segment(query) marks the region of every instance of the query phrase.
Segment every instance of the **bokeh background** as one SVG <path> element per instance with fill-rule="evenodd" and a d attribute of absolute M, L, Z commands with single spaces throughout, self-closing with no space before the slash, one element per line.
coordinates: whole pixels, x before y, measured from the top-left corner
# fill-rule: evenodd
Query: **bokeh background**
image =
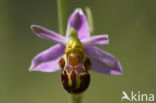
<path fill-rule="evenodd" d="M 105 75 L 97 73 L 91 71 L 91 83 L 88 89 L 84 94 L 83 103 L 121 103 L 122 92 L 123 90 L 129 93 L 132 91 L 136 92 L 147 93 L 147 94 L 151 93 L 156 94 L 156 22 L 156 0 L 68 0 L 68 17 L 77 7 L 84 8 L 88 5 L 92 10 L 94 18 L 95 34 L 100 34 L 105 33 L 109 34 L 110 40 L 110 45 L 101 47 L 102 49 L 111 53 L 116 56 L 121 63 L 123 67 L 124 75 L 121 76 Z M 0 103 L 67 103 L 67 94 L 62 87 L 60 79 L 60 72 L 51 73 L 33 72 L 29 72 L 28 69 L 30 65 L 31 59 L 38 53 L 48 48 L 54 44 L 48 41 L 41 39 L 34 35 L 30 29 L 30 25 L 35 24 L 41 25 L 48 28 L 58 32 L 57 4 L 57 0 L 0 0 Z"/>

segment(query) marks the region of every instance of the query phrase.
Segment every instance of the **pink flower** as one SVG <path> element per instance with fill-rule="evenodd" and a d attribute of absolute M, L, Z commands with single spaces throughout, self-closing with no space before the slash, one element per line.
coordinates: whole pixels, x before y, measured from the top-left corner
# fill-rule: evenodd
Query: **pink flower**
<path fill-rule="evenodd" d="M 61 69 L 58 64 L 59 61 L 65 53 L 66 44 L 70 39 L 68 36 L 69 30 L 70 28 L 74 28 L 76 31 L 79 39 L 83 45 L 83 46 L 85 53 L 90 60 L 92 65 L 91 68 L 91 70 L 97 72 L 107 74 L 117 75 L 121 75 L 122 73 L 122 68 L 119 61 L 113 56 L 109 53 L 102 50 L 95 46 L 99 46 L 108 45 L 109 43 L 108 36 L 107 34 L 92 36 L 90 36 L 90 33 L 88 23 L 86 17 L 81 9 L 76 9 L 73 14 L 69 17 L 67 28 L 66 35 L 65 37 L 55 32 L 40 26 L 36 25 L 32 25 L 31 28 L 34 33 L 41 38 L 57 43 L 55 46 L 53 46 L 46 50 L 40 53 L 36 56 L 33 59 L 29 70 L 32 71 L 52 72 L 54 72 L 60 70 L 62 70 Z"/>

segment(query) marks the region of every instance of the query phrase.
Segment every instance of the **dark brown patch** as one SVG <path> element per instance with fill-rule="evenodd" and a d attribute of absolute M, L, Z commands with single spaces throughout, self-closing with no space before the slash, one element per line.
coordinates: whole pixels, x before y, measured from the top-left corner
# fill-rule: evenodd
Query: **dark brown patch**
<path fill-rule="evenodd" d="M 61 76 L 61 78 L 62 84 L 65 90 L 69 88 L 68 85 L 68 77 L 66 71 L 62 71 Z"/>
<path fill-rule="evenodd" d="M 80 87 L 78 91 L 84 92 L 82 91 L 84 91 L 88 88 L 90 81 L 90 77 L 89 73 L 87 73 L 85 74 L 80 76 L 81 82 L 81 83 Z"/>
<path fill-rule="evenodd" d="M 63 70 L 63 69 L 65 65 L 65 61 L 63 57 L 59 60 L 58 64 L 59 66 L 62 70 Z"/>
<path fill-rule="evenodd" d="M 82 75 L 79 77 L 81 81 L 80 86 L 79 88 L 74 88 L 72 92 L 74 94 L 78 94 L 83 92 L 88 88 L 90 81 L 90 76 L 87 72 L 86 74 Z"/>
<path fill-rule="evenodd" d="M 71 72 L 71 76 L 72 86 L 71 88 L 76 88 L 77 75 L 75 71 L 74 70 Z"/>
<path fill-rule="evenodd" d="M 87 56 L 86 58 L 83 64 L 84 64 L 85 69 L 86 71 L 90 70 L 92 64 L 89 58 Z"/>
<path fill-rule="evenodd" d="M 71 82 L 72 80 L 72 85 L 70 85 L 68 84 L 69 80 L 67 79 L 69 79 L 65 70 L 64 75 L 63 73 L 61 74 L 62 82 L 64 89 L 69 93 L 74 94 L 78 94 L 83 92 L 88 88 L 90 81 L 90 75 L 88 73 L 82 74 L 84 75 L 79 75 L 73 70 L 74 71 L 70 71 L 72 72 L 70 76 Z M 78 84 L 75 83 L 77 83 L 77 79 L 80 79 L 80 84 L 78 85 L 81 85 L 77 87 Z"/>

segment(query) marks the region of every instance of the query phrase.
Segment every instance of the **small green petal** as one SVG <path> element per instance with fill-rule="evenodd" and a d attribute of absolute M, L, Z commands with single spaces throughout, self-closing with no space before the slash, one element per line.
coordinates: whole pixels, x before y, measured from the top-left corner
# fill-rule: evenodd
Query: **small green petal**
<path fill-rule="evenodd" d="M 74 50 L 79 49 L 79 51 L 83 51 L 83 45 L 79 39 L 77 33 L 77 32 L 74 28 L 70 28 L 68 34 L 68 36 L 70 40 L 67 42 L 66 47 L 65 53 L 66 53 L 71 50 Z"/>

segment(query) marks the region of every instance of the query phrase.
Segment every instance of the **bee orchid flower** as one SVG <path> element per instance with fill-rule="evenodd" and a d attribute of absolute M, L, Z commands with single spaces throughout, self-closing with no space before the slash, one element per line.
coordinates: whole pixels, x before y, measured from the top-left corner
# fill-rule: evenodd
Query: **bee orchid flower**
<path fill-rule="evenodd" d="M 119 61 L 113 56 L 109 53 L 104 51 L 97 47 L 95 46 L 100 46 L 107 45 L 109 44 L 108 35 L 106 34 L 98 35 L 94 36 L 90 36 L 90 32 L 88 23 L 85 15 L 81 9 L 76 9 L 70 17 L 68 21 L 66 33 L 66 36 L 63 36 L 55 32 L 38 25 L 32 25 L 31 28 L 34 33 L 41 38 L 48 40 L 57 44 L 42 52 L 35 56 L 32 61 L 29 70 L 31 71 L 52 72 L 58 71 L 61 70 L 61 77 L 62 83 L 64 88 L 67 92 L 75 94 L 80 93 L 86 90 L 89 84 L 90 80 L 90 76 L 88 72 L 90 70 L 101 73 L 108 74 L 117 75 L 121 75 L 122 73 L 122 68 Z"/>

